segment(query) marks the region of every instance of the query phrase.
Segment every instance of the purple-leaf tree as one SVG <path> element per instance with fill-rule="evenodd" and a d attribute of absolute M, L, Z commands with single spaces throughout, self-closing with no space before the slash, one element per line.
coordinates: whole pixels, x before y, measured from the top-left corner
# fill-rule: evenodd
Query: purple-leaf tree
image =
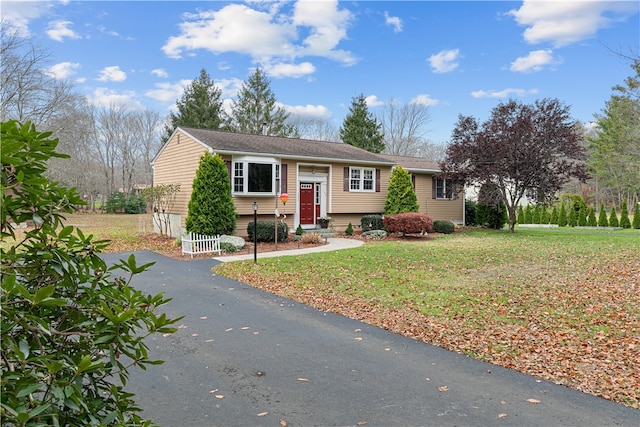
<path fill-rule="evenodd" d="M 500 199 L 505 202 L 508 212 L 509 231 L 513 233 L 516 220 L 517 207 L 524 196 L 539 202 L 553 199 L 560 188 L 572 178 L 586 180 L 585 150 L 581 143 L 582 135 L 576 122 L 571 119 L 568 108 L 556 99 L 537 100 L 533 105 L 527 105 L 515 100 L 500 104 L 493 109 L 490 118 L 480 125 L 475 118 L 461 115 L 452 133 L 452 138 L 446 152 L 446 158 L 440 165 L 444 176 L 461 185 L 481 185 L 488 182 L 493 183 Z"/>

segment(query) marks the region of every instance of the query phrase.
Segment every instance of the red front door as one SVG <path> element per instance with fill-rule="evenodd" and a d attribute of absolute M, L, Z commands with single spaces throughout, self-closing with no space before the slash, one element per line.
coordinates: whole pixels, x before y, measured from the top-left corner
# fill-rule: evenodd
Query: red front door
<path fill-rule="evenodd" d="M 304 225 L 308 225 L 315 224 L 315 204 L 314 183 L 300 183 L 299 195 L 300 211 L 300 224 Z"/>

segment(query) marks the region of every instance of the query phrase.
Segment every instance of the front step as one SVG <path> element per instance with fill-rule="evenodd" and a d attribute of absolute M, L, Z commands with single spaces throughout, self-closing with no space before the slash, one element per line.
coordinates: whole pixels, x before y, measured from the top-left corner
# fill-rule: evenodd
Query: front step
<path fill-rule="evenodd" d="M 335 237 L 336 234 L 333 232 L 331 228 L 318 228 L 320 227 L 313 229 L 307 229 L 303 230 L 303 234 L 315 233 L 318 234 L 324 239 Z"/>

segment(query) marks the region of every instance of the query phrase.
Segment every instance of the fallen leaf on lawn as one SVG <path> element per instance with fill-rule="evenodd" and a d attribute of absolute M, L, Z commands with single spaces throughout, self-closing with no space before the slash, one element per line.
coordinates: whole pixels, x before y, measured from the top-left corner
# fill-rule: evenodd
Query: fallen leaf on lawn
<path fill-rule="evenodd" d="M 200 320 L 206 320 L 207 318 L 207 316 L 202 316 L 201 315 Z"/>
<path fill-rule="evenodd" d="M 280 426 L 283 427 L 287 427 L 288 424 L 287 423 L 285 420 L 280 420 Z"/>
<path fill-rule="evenodd" d="M 533 404 L 537 404 L 541 402 L 540 401 L 536 399 L 532 399 L 532 398 L 530 399 L 526 399 L 526 401 Z"/>
<path fill-rule="evenodd" d="M 305 378 L 297 378 L 297 381 L 304 382 L 308 382 L 309 380 Z"/>
<path fill-rule="evenodd" d="M 505 413 L 501 413 L 499 414 L 498 414 L 497 418 L 503 418 L 507 416 L 507 414 Z"/>
<path fill-rule="evenodd" d="M 214 339 L 208 339 L 204 341 L 207 343 L 214 342 Z"/>
<path fill-rule="evenodd" d="M 224 331 L 227 332 L 234 330 L 233 329 L 233 328 L 229 328 Z"/>
<path fill-rule="evenodd" d="M 444 392 L 449 390 L 448 386 L 444 385 L 446 386 L 439 386 L 438 389 L 440 392 Z"/>
<path fill-rule="evenodd" d="M 263 412 L 257 414 L 258 417 L 262 417 L 268 415 L 269 412 L 267 411 Z"/>

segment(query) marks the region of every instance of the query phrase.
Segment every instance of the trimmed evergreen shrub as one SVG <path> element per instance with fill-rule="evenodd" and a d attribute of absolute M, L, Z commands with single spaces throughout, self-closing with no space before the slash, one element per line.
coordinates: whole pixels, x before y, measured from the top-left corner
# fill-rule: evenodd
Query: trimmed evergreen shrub
<path fill-rule="evenodd" d="M 589 210 L 587 221 L 587 225 L 590 226 L 594 227 L 597 226 L 597 221 L 595 213 L 595 210 L 592 206 Z"/>
<path fill-rule="evenodd" d="M 587 224 L 587 213 L 586 208 L 585 206 L 581 206 L 578 216 L 578 224 L 576 225 L 582 226 L 586 226 Z"/>
<path fill-rule="evenodd" d="M 524 211 L 524 224 L 532 224 L 533 222 L 533 213 L 531 205 L 527 205 Z"/>
<path fill-rule="evenodd" d="M 610 211 L 609 222 L 609 226 L 612 227 L 617 227 L 619 226 L 619 222 L 615 206 L 612 206 Z"/>
<path fill-rule="evenodd" d="M 632 224 L 632 228 L 635 229 L 640 229 L 640 202 L 636 202 L 634 206 L 634 215 Z"/>
<path fill-rule="evenodd" d="M 233 236 L 236 226 L 236 212 L 232 197 L 229 176 L 225 163 L 220 156 L 205 152 L 200 161 L 193 184 L 192 194 L 188 204 L 188 212 L 185 222 L 187 232 L 193 232 L 211 236 L 227 234 Z"/>
<path fill-rule="evenodd" d="M 433 231 L 438 233 L 447 234 L 451 234 L 455 231 L 455 226 L 452 222 L 444 220 L 437 220 L 433 221 Z"/>
<path fill-rule="evenodd" d="M 547 206 L 542 204 L 541 208 L 540 219 L 540 223 L 543 224 L 549 224 L 550 222 L 550 213 Z"/>
<path fill-rule="evenodd" d="M 565 206 L 563 203 L 560 208 L 560 210 L 558 214 L 558 220 L 557 222 L 558 226 L 562 227 L 567 226 L 567 216 Z"/>
<path fill-rule="evenodd" d="M 233 243 L 229 242 L 220 242 L 220 248 L 223 252 L 228 253 L 233 253 L 237 251 L 237 248 Z"/>
<path fill-rule="evenodd" d="M 384 215 L 390 215 L 408 212 L 418 212 L 419 207 L 417 202 L 417 198 L 411 180 L 411 176 L 405 169 L 400 166 L 396 166 L 393 170 L 390 178 L 388 192 L 385 200 Z"/>
<path fill-rule="evenodd" d="M 304 232 L 304 231 L 300 224 L 299 224 L 297 228 L 296 227 L 295 235 L 299 236 L 303 234 Z"/>
<path fill-rule="evenodd" d="M 352 224 L 353 223 L 349 222 L 347 228 L 345 230 L 345 234 L 349 236 L 352 236 L 354 231 L 353 228 Z"/>
<path fill-rule="evenodd" d="M 625 229 L 631 228 L 631 224 L 628 213 L 627 204 L 626 200 L 623 200 L 621 208 L 621 212 L 620 217 L 619 226 Z"/>
<path fill-rule="evenodd" d="M 403 213 L 392 215 L 386 215 L 384 218 L 384 225 L 386 230 L 390 233 L 415 234 L 433 231 L 433 221 L 427 214 L 414 212 L 410 212 L 408 213 Z"/>
<path fill-rule="evenodd" d="M 609 224 L 606 211 L 603 203 L 601 203 L 600 206 L 598 221 L 597 225 L 600 227 L 607 227 L 610 225 Z"/>
<path fill-rule="evenodd" d="M 577 194 L 565 194 L 561 196 L 561 203 L 567 205 L 567 215 L 570 215 L 569 208 L 573 208 L 576 212 L 576 220 L 578 217 L 580 209 L 584 206 L 586 210 L 586 204 L 582 196 Z"/>
<path fill-rule="evenodd" d="M 573 227 L 577 226 L 578 222 L 578 214 L 575 209 L 569 208 L 569 211 L 567 221 L 567 225 L 571 227 Z"/>
<path fill-rule="evenodd" d="M 556 206 L 553 206 L 550 217 L 549 223 L 552 224 L 558 224 L 558 219 L 559 217 L 558 210 Z"/>
<path fill-rule="evenodd" d="M 465 199 L 465 225 L 469 226 L 473 226 L 477 225 L 476 218 L 476 205 L 477 205 L 476 201 L 467 199 L 466 201 Z"/>
<path fill-rule="evenodd" d="M 524 224 L 525 222 L 524 209 L 523 211 L 522 205 L 520 205 L 518 206 L 517 215 L 517 220 L 516 220 L 518 224 Z"/>
<path fill-rule="evenodd" d="M 478 225 L 494 229 L 502 229 L 507 222 L 508 218 L 506 206 L 504 203 L 500 203 L 498 207 L 493 207 L 480 204 L 477 205 L 477 209 L 476 218 Z"/>
<path fill-rule="evenodd" d="M 275 242 L 275 226 L 274 221 L 258 221 L 256 224 L 256 237 L 258 242 Z M 283 242 L 287 240 L 289 232 L 289 228 L 287 224 L 279 221 L 278 224 L 278 242 Z M 248 223 L 247 230 L 249 241 L 254 241 L 254 222 L 252 221 Z"/>
<path fill-rule="evenodd" d="M 374 230 L 384 230 L 383 216 L 379 214 L 369 214 L 371 215 L 366 215 L 361 218 L 361 227 L 363 232 Z"/>
<path fill-rule="evenodd" d="M 533 208 L 532 207 L 532 212 L 531 223 L 534 224 L 539 224 L 541 223 L 540 212 L 540 207 L 541 206 L 537 205 Z"/>
<path fill-rule="evenodd" d="M 141 197 L 133 195 L 127 197 L 125 203 L 125 213 L 130 214 L 137 214 L 146 213 L 146 201 Z"/>

